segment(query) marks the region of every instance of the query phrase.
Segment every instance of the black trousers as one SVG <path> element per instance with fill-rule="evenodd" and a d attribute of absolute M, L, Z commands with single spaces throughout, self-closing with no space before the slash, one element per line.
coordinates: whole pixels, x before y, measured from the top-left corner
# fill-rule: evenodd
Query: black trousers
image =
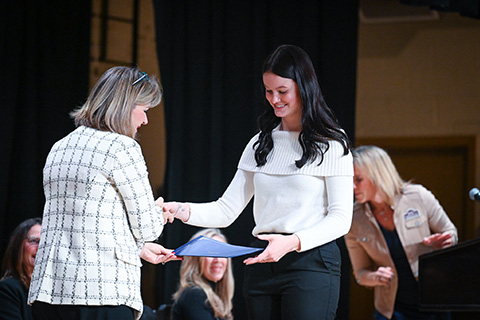
<path fill-rule="evenodd" d="M 254 320 L 282 319 L 287 320 L 294 319 L 298 320 L 317 319 L 335 319 L 340 290 L 340 278 L 341 260 L 340 251 L 335 241 L 326 244 L 302 253 L 291 252 L 275 263 L 262 263 L 245 266 L 245 271 L 243 291 L 246 301 L 249 319 Z M 256 240 L 251 246 L 260 247 L 261 240 Z"/>
<path fill-rule="evenodd" d="M 44 303 L 36 300 L 32 305 L 33 320 L 82 320 L 99 319 L 106 320 L 110 319 L 119 320 L 134 320 L 135 318 L 133 309 L 124 305 L 118 306 L 95 306 L 73 305 L 55 305 Z"/>

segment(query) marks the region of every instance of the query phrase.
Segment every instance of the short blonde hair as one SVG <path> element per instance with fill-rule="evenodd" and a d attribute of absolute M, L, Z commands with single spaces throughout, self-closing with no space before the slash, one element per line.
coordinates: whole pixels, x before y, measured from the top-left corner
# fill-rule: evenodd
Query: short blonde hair
<path fill-rule="evenodd" d="M 230 258 L 227 259 L 227 267 L 224 277 L 218 281 L 215 287 L 215 291 L 213 291 L 209 282 L 203 275 L 203 263 L 204 257 L 185 256 L 181 264 L 180 273 L 180 283 L 179 288 L 173 296 L 175 301 L 179 298 L 182 292 L 186 289 L 193 286 L 199 287 L 204 290 L 207 296 L 207 300 L 214 312 L 216 317 L 227 319 L 233 319 L 232 312 L 232 300 L 234 293 L 234 281 L 231 262 Z M 226 238 L 219 229 L 202 229 L 193 235 L 191 239 L 201 236 L 212 238 L 216 236 L 227 242 Z"/>
<path fill-rule="evenodd" d="M 162 88 L 155 76 L 148 76 L 140 71 L 138 67 L 130 67 L 119 66 L 109 69 L 104 73 L 93 87 L 85 103 L 77 109 L 69 114 L 74 118 L 76 126 L 85 126 L 97 129 L 103 131 L 109 131 L 135 138 L 135 131 L 132 124 L 132 112 L 136 105 L 150 105 L 150 107 L 154 107 L 160 104 L 162 96 Z M 135 81 L 140 79 L 143 76 L 141 80 L 134 84 Z"/>
<path fill-rule="evenodd" d="M 393 200 L 396 195 L 401 194 L 402 190 L 406 183 L 400 176 L 390 157 L 385 150 L 379 147 L 371 145 L 365 145 L 352 149 L 353 160 L 354 166 L 356 166 L 364 172 L 369 180 L 378 188 L 383 198 L 389 205 L 393 205 Z"/>

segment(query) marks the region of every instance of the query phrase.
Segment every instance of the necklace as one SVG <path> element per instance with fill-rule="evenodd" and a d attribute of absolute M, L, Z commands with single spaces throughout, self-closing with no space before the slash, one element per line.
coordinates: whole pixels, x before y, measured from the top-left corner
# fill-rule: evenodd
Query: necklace
<path fill-rule="evenodd" d="M 378 217 L 378 220 L 388 221 L 390 215 L 386 213 L 389 213 L 389 207 L 387 204 L 385 207 L 384 205 L 382 209 L 378 209 L 378 206 L 376 210 L 373 211 L 379 212 L 375 215 Z"/>
<path fill-rule="evenodd" d="M 387 221 L 388 220 L 388 216 L 386 214 L 385 216 L 385 211 L 381 211 L 380 213 L 379 211 L 379 216 L 383 218 L 384 221 Z"/>
<path fill-rule="evenodd" d="M 370 203 L 370 207 L 372 212 L 376 218 L 377 220 L 388 221 L 390 220 L 390 216 L 391 207 L 387 204 L 381 204 L 375 207 L 371 204 Z"/>

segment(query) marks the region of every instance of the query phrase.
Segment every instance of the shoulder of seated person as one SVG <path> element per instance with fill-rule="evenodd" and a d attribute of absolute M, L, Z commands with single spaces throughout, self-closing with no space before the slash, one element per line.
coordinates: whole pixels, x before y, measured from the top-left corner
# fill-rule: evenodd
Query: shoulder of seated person
<path fill-rule="evenodd" d="M 183 294 L 204 294 L 206 295 L 205 291 L 200 287 L 196 286 L 190 286 L 184 290 Z"/>
<path fill-rule="evenodd" d="M 27 291 L 26 289 L 20 281 L 21 280 L 11 277 L 8 278 L 0 280 L 0 288 L 5 291 L 5 290 L 18 292 L 23 291 Z"/>

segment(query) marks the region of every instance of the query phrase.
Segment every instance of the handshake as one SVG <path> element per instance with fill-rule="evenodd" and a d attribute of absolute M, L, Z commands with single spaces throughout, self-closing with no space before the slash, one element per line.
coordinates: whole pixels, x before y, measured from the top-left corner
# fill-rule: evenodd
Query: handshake
<path fill-rule="evenodd" d="M 188 221 L 190 217 L 190 206 L 185 203 L 173 202 L 169 202 L 165 203 L 163 198 L 161 196 L 154 202 L 163 209 L 163 214 L 164 224 L 171 223 L 173 222 L 175 218 L 183 221 L 184 222 Z"/>
<path fill-rule="evenodd" d="M 167 249 L 160 245 L 152 242 L 148 242 L 143 245 L 140 256 L 144 260 L 154 264 L 164 263 L 174 260 L 182 260 L 184 258 L 178 257 L 174 254 L 173 250 Z M 171 223 L 173 222 L 175 218 L 179 219 L 185 222 L 189 219 L 190 215 L 190 208 L 188 204 L 175 202 L 170 202 L 164 203 L 164 199 L 160 197 L 155 201 L 156 205 L 160 206 L 163 210 L 163 218 L 164 224 Z"/>

